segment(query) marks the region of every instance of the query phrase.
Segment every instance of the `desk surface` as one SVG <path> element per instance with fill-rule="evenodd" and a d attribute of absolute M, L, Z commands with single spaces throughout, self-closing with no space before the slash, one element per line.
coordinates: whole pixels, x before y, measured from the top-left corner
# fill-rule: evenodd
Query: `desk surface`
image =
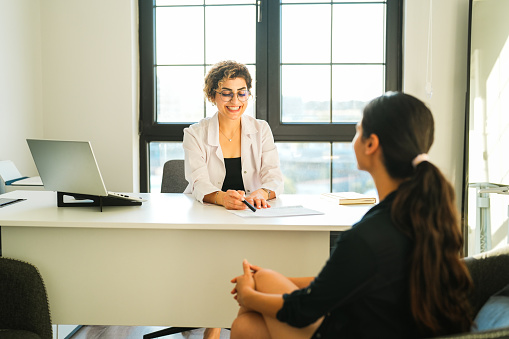
<path fill-rule="evenodd" d="M 243 218 L 225 211 L 224 207 L 198 203 L 191 195 L 166 193 L 138 194 L 148 200 L 140 206 L 106 206 L 101 213 L 98 207 L 56 207 L 56 193 L 47 191 L 14 191 L 1 196 L 7 198 L 23 198 L 27 200 L 0 209 L 0 226 L 70 227 L 168 229 L 247 230 L 279 230 L 340 231 L 348 229 L 363 216 L 372 205 L 355 205 L 341 206 L 326 198 L 318 195 L 282 195 L 278 198 L 270 201 L 271 206 L 292 206 L 299 205 L 325 213 L 321 215 L 266 218 Z"/>
<path fill-rule="evenodd" d="M 274 269 L 288 276 L 315 276 L 323 266 L 329 255 L 329 230 L 344 230 L 360 219 L 371 206 L 340 206 L 316 196 L 284 195 L 271 203 L 276 206 L 301 205 L 324 212 L 324 215 L 271 218 L 244 218 L 231 214 L 220 206 L 203 205 L 186 194 L 142 194 L 148 201 L 141 206 L 117 207 L 105 207 L 101 213 L 98 207 L 56 207 L 56 193 L 43 191 L 14 191 L 1 196 L 11 198 L 26 198 L 26 201 L 0 208 L 1 241 L 4 256 L 28 261 L 38 267 L 46 284 L 54 324 L 179 326 L 190 327 L 229 327 L 239 308 L 230 293 L 232 286 L 230 279 L 242 273 L 241 261 L 246 258 L 256 265 Z"/>

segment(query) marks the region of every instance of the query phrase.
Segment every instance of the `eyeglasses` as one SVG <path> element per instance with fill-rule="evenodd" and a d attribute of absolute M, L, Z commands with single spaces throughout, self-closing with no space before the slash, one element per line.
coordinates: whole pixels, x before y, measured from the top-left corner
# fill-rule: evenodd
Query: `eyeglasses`
<path fill-rule="evenodd" d="M 228 102 L 232 100 L 235 94 L 233 91 L 228 90 L 218 91 L 223 102 Z M 248 100 L 250 96 L 250 91 L 248 90 L 240 90 L 236 93 L 239 101 L 244 102 Z"/>

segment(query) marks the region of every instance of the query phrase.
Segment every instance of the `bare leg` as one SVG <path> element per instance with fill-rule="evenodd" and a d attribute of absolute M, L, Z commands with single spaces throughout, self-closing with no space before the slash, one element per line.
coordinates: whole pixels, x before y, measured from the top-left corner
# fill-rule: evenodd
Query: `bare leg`
<path fill-rule="evenodd" d="M 279 273 L 271 270 L 263 269 L 255 274 L 256 288 L 259 292 L 280 294 L 289 293 L 299 288 L 286 277 Z M 297 328 L 281 322 L 275 318 L 264 316 L 264 319 L 272 338 L 285 339 L 296 339 L 300 338 L 305 339 L 309 339 L 313 334 L 322 322 L 323 318 L 308 326 L 303 328 Z"/>
<path fill-rule="evenodd" d="M 241 309 L 237 318 L 232 325 L 231 339 L 239 338 L 260 339 L 270 338 L 277 339 L 309 339 L 321 323 L 322 319 L 320 319 L 315 323 L 304 328 L 295 328 L 281 322 L 274 318 L 263 316 L 257 312 L 246 311 Z M 255 274 L 255 279 L 256 289 L 261 292 L 278 294 L 289 293 L 297 289 L 297 286 L 286 277 L 272 270 L 262 269 Z"/>
<path fill-rule="evenodd" d="M 270 334 L 263 318 L 261 314 L 251 311 L 244 309 L 242 306 L 239 310 L 237 318 L 234 321 L 231 327 L 230 339 L 271 339 Z"/>
<path fill-rule="evenodd" d="M 206 328 L 204 332 L 203 339 L 219 339 L 220 337 L 221 328 Z"/>

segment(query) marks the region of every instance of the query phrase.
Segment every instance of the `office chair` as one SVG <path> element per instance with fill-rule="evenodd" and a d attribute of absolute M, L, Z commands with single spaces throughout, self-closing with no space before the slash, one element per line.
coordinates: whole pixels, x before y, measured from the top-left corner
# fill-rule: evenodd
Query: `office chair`
<path fill-rule="evenodd" d="M 0 257 L 0 337 L 12 339 L 52 339 L 53 337 L 50 313 L 46 290 L 43 280 L 37 268 L 31 264 L 19 260 L 2 257 Z"/>
<path fill-rule="evenodd" d="M 168 161 L 164 164 L 161 187 L 161 193 L 183 193 L 188 184 L 185 178 L 185 173 L 184 160 L 178 159 Z M 150 339 L 179 333 L 196 329 L 191 327 L 171 327 L 150 333 L 143 336 L 144 339 Z"/>
<path fill-rule="evenodd" d="M 185 173 L 184 160 L 178 159 L 168 161 L 164 164 L 163 171 L 161 187 L 161 193 L 183 193 L 188 184 L 187 180 L 185 178 Z"/>

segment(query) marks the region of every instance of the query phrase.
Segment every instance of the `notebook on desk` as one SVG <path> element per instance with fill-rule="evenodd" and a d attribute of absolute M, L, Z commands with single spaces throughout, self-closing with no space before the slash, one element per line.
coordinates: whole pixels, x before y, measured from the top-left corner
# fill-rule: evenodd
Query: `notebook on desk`
<path fill-rule="evenodd" d="M 41 179 L 46 190 L 55 191 L 81 199 L 85 199 L 89 197 L 99 197 L 112 198 L 105 205 L 114 205 L 113 200 L 122 200 L 133 203 L 141 203 L 144 199 L 125 194 L 107 191 L 106 187 L 104 183 L 90 142 L 84 141 L 50 140 L 46 139 L 26 139 Z"/>

